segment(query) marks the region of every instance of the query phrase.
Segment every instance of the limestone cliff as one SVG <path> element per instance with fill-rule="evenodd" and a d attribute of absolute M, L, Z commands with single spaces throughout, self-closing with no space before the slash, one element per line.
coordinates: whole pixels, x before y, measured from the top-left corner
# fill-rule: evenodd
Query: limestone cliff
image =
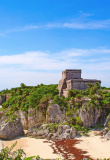
<path fill-rule="evenodd" d="M 31 127 L 37 125 L 35 124 L 52 123 L 62 123 L 69 122 L 70 119 L 74 117 L 80 117 L 81 120 L 83 124 L 83 126 L 88 127 L 93 127 L 97 125 L 98 124 L 104 125 L 104 124 L 109 113 L 108 110 L 110 107 L 110 106 L 103 106 L 100 108 L 99 108 L 96 106 L 95 105 L 91 107 L 89 103 L 90 99 L 84 99 L 84 101 L 80 103 L 80 107 L 75 111 L 77 112 L 72 113 L 70 109 L 70 113 L 72 114 L 68 115 L 67 116 L 66 111 L 64 107 L 61 107 L 57 104 L 52 104 L 50 103 L 47 109 L 39 108 L 40 109 L 30 108 L 29 107 L 28 111 L 23 111 L 19 110 L 14 113 L 21 119 L 21 124 L 22 122 L 23 129 L 27 129 Z M 6 112 L 6 110 L 4 111 L 0 111 L 0 117 L 1 119 Z M 72 108 L 74 108 L 74 105 L 71 105 Z M 79 99 L 78 101 L 80 101 Z"/>

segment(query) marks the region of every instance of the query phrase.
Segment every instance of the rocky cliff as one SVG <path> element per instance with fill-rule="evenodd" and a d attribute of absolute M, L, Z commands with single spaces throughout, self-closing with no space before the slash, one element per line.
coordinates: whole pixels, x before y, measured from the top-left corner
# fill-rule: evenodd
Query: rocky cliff
<path fill-rule="evenodd" d="M 98 110 L 97 106 L 92 107 L 90 106 L 84 106 L 84 104 L 81 105 L 83 106 L 79 108 L 76 112 L 77 113 L 71 113 L 71 115 L 69 116 L 67 115 L 65 110 L 61 110 L 61 107 L 57 104 L 50 104 L 46 112 L 42 112 L 42 111 L 37 109 L 29 108 L 28 111 L 22 111 L 20 110 L 15 112 L 16 115 L 21 119 L 21 123 L 22 123 L 24 129 L 29 129 L 31 127 L 37 125 L 35 124 L 50 123 L 63 123 L 71 121 L 69 120 L 75 117 L 80 117 L 81 120 L 84 127 L 88 128 L 89 127 L 93 127 L 97 125 L 98 124 L 104 125 L 105 122 L 108 115 L 108 109 L 105 107 L 103 107 L 99 109 Z M 0 119 L 4 115 L 6 111 L 5 112 L 1 111 L 0 114 Z"/>

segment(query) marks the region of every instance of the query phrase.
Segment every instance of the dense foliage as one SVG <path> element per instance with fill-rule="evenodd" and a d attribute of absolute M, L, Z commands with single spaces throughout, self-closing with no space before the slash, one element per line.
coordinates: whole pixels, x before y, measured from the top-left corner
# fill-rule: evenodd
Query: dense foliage
<path fill-rule="evenodd" d="M 34 87 L 32 86 L 26 86 L 26 85 L 22 83 L 21 85 L 22 86 L 17 88 L 13 88 L 10 90 L 5 90 L 0 93 L 1 95 L 6 94 L 8 94 L 10 98 L 4 103 L 2 105 L 4 109 L 7 108 L 5 109 L 9 108 L 11 112 L 12 110 L 13 112 L 22 109 L 20 110 L 27 111 L 28 109 L 29 108 L 37 108 L 43 106 L 41 107 L 46 107 L 48 103 L 49 100 L 53 99 L 55 95 L 58 95 L 58 92 L 57 85 L 44 85 L 42 84 Z"/>
<path fill-rule="evenodd" d="M 107 88 L 107 90 L 106 91 L 105 87 L 100 88 L 99 84 L 97 83 L 93 86 L 90 84 L 88 84 L 88 88 L 85 90 L 69 90 L 68 93 L 68 98 L 63 97 L 65 96 L 59 97 L 58 94 L 58 88 L 57 90 L 58 85 L 47 85 L 41 84 L 37 86 L 27 86 L 23 83 L 21 83 L 21 87 L 16 88 L 12 88 L 11 90 L 6 89 L 6 90 L 0 92 L 0 95 L 7 94 L 8 94 L 10 98 L 4 103 L 2 105 L 4 110 L 5 109 L 9 108 L 9 114 L 10 112 L 12 113 L 15 111 L 19 110 L 26 111 L 29 109 L 27 108 L 35 108 L 39 109 L 40 108 L 47 109 L 48 105 L 48 103 L 50 100 L 54 100 L 50 103 L 58 104 L 61 108 L 61 110 L 65 110 L 66 111 L 66 115 L 71 117 L 75 111 L 76 112 L 82 105 L 84 100 L 88 98 L 89 100 L 89 104 L 88 102 L 86 106 L 83 107 L 88 108 L 88 106 L 101 108 L 102 106 L 106 106 L 110 105 L 110 93 Z"/>
<path fill-rule="evenodd" d="M 93 87 L 91 83 L 88 84 L 88 88 L 87 89 L 83 91 L 84 90 L 79 90 L 73 89 L 75 90 L 69 90 L 68 93 L 68 98 L 66 98 L 63 96 L 61 97 L 55 96 L 53 104 L 54 103 L 56 103 L 61 106 L 61 109 L 65 109 L 66 111 L 66 115 L 69 116 L 73 115 L 74 112 L 82 106 L 83 108 L 82 103 L 86 100 L 84 99 L 89 99 L 89 104 L 88 102 L 86 106 L 83 107 L 88 108 L 88 106 L 93 107 L 103 108 L 102 107 L 102 106 L 106 106 L 110 105 L 110 93 L 107 88 L 106 90 L 105 87 L 100 88 L 99 84 L 98 83 L 97 81 Z"/>

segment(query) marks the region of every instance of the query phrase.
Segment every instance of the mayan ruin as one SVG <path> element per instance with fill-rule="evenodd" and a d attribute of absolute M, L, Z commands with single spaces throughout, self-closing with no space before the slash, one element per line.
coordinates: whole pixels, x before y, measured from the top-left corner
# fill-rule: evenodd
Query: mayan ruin
<path fill-rule="evenodd" d="M 85 79 L 81 78 L 81 70 L 79 69 L 67 69 L 63 71 L 62 72 L 62 78 L 59 82 L 58 88 L 59 90 L 59 95 L 60 97 L 63 96 L 67 97 L 68 95 L 68 90 L 75 90 L 73 89 L 82 90 L 86 90 L 87 87 L 90 82 L 93 86 L 97 81 L 100 85 L 101 83 L 101 81 L 100 80 L 92 79 Z"/>

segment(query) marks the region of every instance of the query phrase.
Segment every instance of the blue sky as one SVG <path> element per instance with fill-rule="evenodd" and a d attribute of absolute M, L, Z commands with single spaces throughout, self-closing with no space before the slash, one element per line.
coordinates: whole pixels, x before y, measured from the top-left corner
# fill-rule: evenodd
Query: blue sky
<path fill-rule="evenodd" d="M 54 84 L 58 83 L 61 78 L 61 71 L 65 69 L 82 69 L 82 78 L 91 79 L 98 79 L 102 81 L 102 86 L 110 87 L 110 20 L 110 0 L 88 0 L 31 0 L 4 0 L 0 2 L 0 68 L 0 90 L 7 88 L 10 88 L 20 86 L 21 83 L 25 83 L 27 85 L 36 85 L 41 83 L 48 84 Z"/>

